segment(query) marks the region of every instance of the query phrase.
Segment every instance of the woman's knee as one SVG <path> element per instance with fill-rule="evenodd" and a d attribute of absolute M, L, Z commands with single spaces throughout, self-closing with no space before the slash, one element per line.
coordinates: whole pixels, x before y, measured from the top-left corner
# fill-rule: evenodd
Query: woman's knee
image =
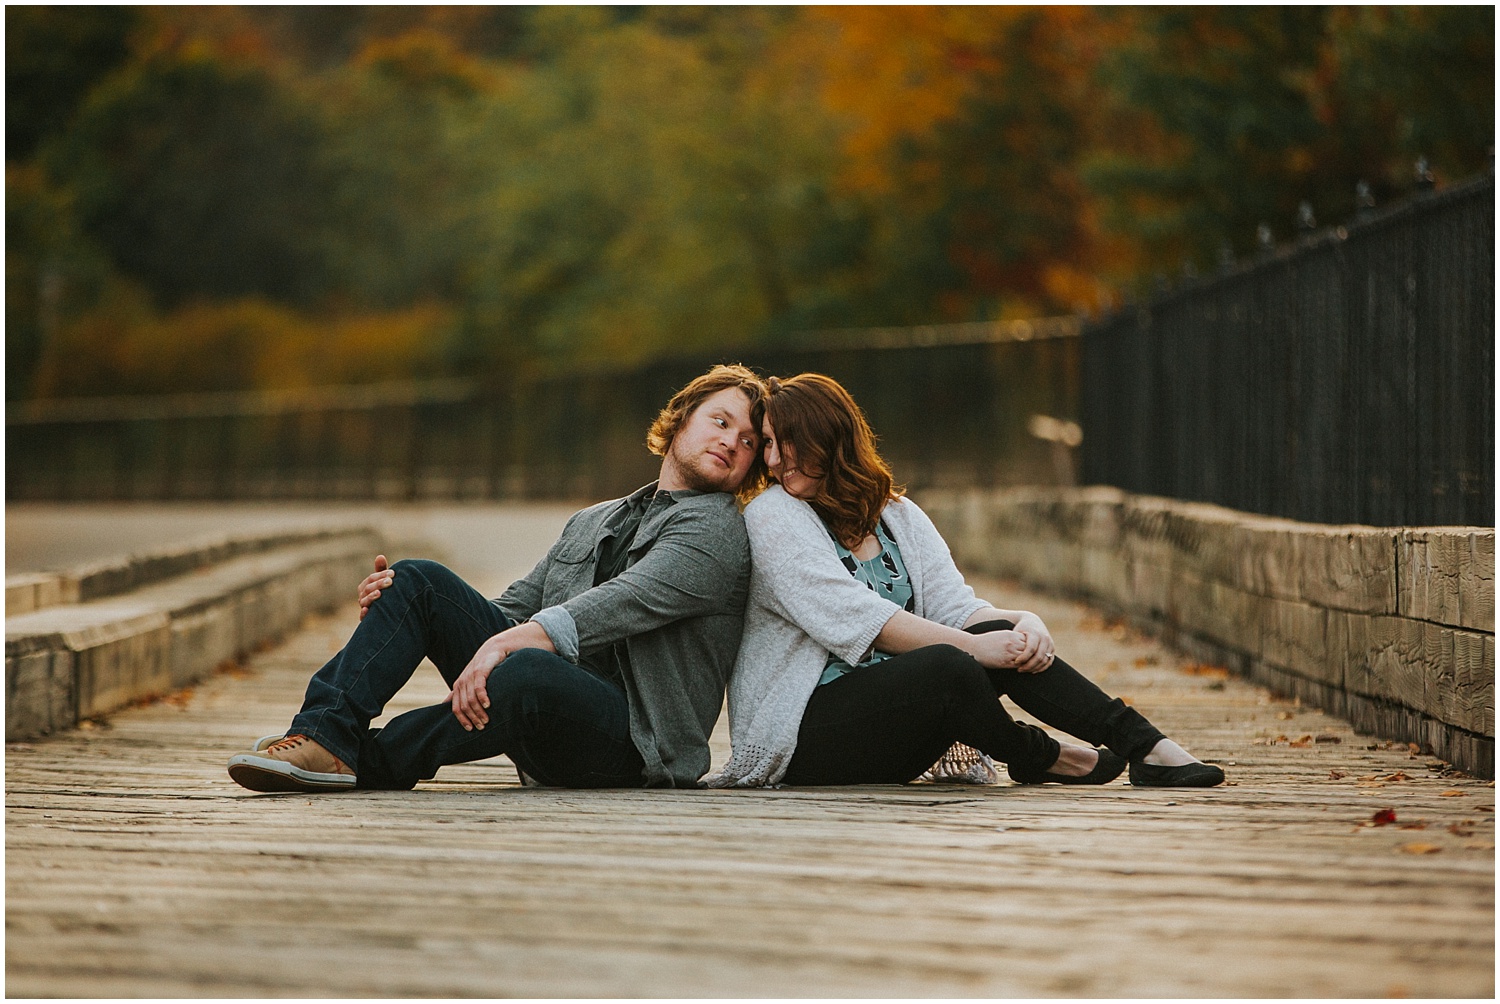
<path fill-rule="evenodd" d="M 990 689 L 989 680 L 982 665 L 968 653 L 953 645 L 942 644 L 923 648 L 924 661 L 922 672 L 928 683 L 945 689 L 960 692 L 975 691 L 986 694 Z"/>

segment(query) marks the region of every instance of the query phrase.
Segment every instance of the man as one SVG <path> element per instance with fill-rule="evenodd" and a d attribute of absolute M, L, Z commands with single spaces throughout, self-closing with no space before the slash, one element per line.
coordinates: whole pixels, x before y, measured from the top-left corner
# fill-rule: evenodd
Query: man
<path fill-rule="evenodd" d="M 676 393 L 648 433 L 648 447 L 662 459 L 659 479 L 625 498 L 592 506 L 574 515 L 546 556 L 497 600 L 488 601 L 441 564 L 403 560 L 386 569 L 382 558 L 360 588 L 361 620 L 346 647 L 314 675 L 285 739 L 228 761 L 234 781 L 256 791 L 333 791 L 354 788 L 408 789 L 442 766 L 507 754 L 525 774 L 548 786 L 693 787 L 709 767 L 708 737 L 716 722 L 741 635 L 749 575 L 749 545 L 734 493 L 753 490 L 765 479 L 760 440 L 764 388 L 758 376 L 742 366 L 716 366 Z M 452 689 L 444 703 L 399 715 L 381 730 L 368 728 L 425 657 L 432 660 Z"/>

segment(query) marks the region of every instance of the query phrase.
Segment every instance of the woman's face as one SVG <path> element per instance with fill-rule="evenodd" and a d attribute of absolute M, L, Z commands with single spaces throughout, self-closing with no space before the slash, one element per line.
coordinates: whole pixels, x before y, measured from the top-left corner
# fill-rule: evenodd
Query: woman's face
<path fill-rule="evenodd" d="M 773 478 L 792 496 L 805 499 L 812 498 L 816 493 L 822 479 L 810 477 L 798 470 L 793 449 L 789 446 L 784 447 L 777 438 L 768 414 L 763 421 L 763 446 L 766 464 Z"/>

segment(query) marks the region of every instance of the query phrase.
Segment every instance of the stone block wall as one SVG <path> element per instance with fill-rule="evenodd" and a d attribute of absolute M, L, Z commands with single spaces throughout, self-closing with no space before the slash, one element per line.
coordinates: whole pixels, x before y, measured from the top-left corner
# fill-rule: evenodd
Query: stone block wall
<path fill-rule="evenodd" d="M 1008 577 L 1078 597 L 1125 616 L 1187 652 L 1347 718 L 1362 731 L 1430 746 L 1437 755 L 1481 776 L 1494 776 L 1494 529 L 1470 527 L 1387 528 L 1309 524 L 1099 487 L 926 491 L 918 499 L 947 539 L 960 566 L 971 572 Z"/>

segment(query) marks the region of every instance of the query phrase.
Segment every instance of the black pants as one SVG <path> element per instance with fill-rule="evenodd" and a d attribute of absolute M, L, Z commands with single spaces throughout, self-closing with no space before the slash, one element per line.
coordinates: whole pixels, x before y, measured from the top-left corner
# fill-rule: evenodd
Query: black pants
<path fill-rule="evenodd" d="M 987 669 L 955 646 L 937 645 L 914 650 L 853 671 L 815 689 L 802 718 L 795 754 L 784 779 L 790 785 L 834 785 L 909 782 L 924 773 L 955 741 L 969 745 L 1004 763 L 1045 770 L 1056 762 L 1060 745 L 1041 728 L 1013 720 L 997 698 L 1005 694 L 1029 714 L 1088 743 L 1104 745 L 1126 759 L 1141 759 L 1165 736 L 1122 700 L 1111 698 L 1060 658 L 1040 673 L 1022 673 L 1012 669 Z M 1010 621 L 993 621 L 969 627 L 970 634 L 1011 628 Z"/>

